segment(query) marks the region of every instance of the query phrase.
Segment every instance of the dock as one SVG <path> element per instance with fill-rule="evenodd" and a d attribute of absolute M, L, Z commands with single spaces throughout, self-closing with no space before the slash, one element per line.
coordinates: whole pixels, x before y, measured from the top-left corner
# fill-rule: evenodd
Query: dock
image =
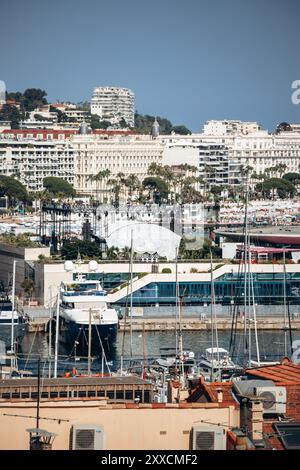
<path fill-rule="evenodd" d="M 36 333 L 38 332 L 43 333 L 47 332 L 48 326 L 49 318 L 44 318 L 39 317 L 35 318 L 31 318 L 29 322 L 28 323 L 28 332 L 30 333 L 34 332 Z"/>
<path fill-rule="evenodd" d="M 176 318 L 133 318 L 131 323 L 132 331 L 159 331 L 174 330 L 176 326 Z M 194 318 L 185 318 L 181 320 L 182 330 L 187 331 L 211 331 L 211 323 L 209 319 L 201 319 L 193 317 Z M 257 319 L 257 330 L 282 330 L 286 329 L 283 319 L 280 318 L 276 317 L 261 317 Z M 229 318 L 221 318 L 217 319 L 217 327 L 219 331 L 224 331 L 231 330 L 232 324 L 232 319 L 228 317 Z M 126 323 L 122 319 L 119 324 L 120 331 L 129 331 L 130 327 L 130 319 L 126 318 Z M 291 330 L 300 330 L 300 318 L 291 320 Z M 237 321 L 236 326 L 237 330 L 244 330 L 244 320 L 240 317 Z M 254 328 L 254 324 L 252 322 L 252 328 Z"/>
<path fill-rule="evenodd" d="M 175 317 L 162 317 L 156 318 L 140 317 L 132 319 L 132 331 L 159 331 L 174 330 L 176 326 L 176 321 Z M 182 330 L 189 331 L 211 331 L 211 323 L 209 318 L 201 319 L 196 317 L 182 318 Z M 257 318 L 257 330 L 282 330 L 286 329 L 283 319 L 277 316 L 265 316 Z M 39 317 L 37 318 L 31 319 L 28 325 L 28 332 L 33 333 L 47 333 L 49 318 L 43 318 Z M 232 319 L 229 317 L 219 317 L 217 320 L 217 327 L 219 331 L 226 331 L 231 330 L 232 324 Z M 124 319 L 120 320 L 119 325 L 119 331 L 130 330 L 130 318 L 127 318 L 125 323 Z M 299 317 L 291 319 L 291 330 L 300 330 L 300 318 Z M 244 322 L 243 318 L 238 318 L 236 325 L 237 330 L 244 330 Z M 252 321 L 252 329 L 254 325 Z"/>

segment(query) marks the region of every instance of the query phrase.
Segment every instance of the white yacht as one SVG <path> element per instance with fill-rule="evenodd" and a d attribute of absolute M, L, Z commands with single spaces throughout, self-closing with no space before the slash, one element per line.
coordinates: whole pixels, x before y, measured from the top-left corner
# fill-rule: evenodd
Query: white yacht
<path fill-rule="evenodd" d="M 64 327 L 62 332 L 62 336 L 65 341 L 71 345 L 75 345 L 84 354 L 88 351 L 89 331 L 89 327 L 91 327 L 91 350 L 94 355 L 101 353 L 102 348 L 109 348 L 112 343 L 115 343 L 118 329 L 118 314 L 114 308 L 109 308 L 107 304 L 108 300 L 106 291 L 103 290 L 99 280 L 87 280 L 81 273 L 77 273 L 76 280 L 68 283 L 62 283 L 60 289 L 60 318 Z"/>
<path fill-rule="evenodd" d="M 241 375 L 243 372 L 243 368 L 233 362 L 229 355 L 229 353 L 226 349 L 218 347 L 211 348 L 206 348 L 205 353 L 198 363 L 198 369 L 199 373 L 203 376 L 205 381 L 223 381 L 230 380 L 233 375 Z"/>

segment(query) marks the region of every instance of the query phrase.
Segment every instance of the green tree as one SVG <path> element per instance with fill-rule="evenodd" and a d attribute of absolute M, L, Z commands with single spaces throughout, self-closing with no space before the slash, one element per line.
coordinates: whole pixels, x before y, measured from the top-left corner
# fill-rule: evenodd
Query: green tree
<path fill-rule="evenodd" d="M 110 125 L 111 127 L 111 122 L 106 120 L 101 120 L 99 116 L 97 115 L 92 114 L 91 117 L 91 122 L 90 124 L 92 129 L 101 129 L 106 130 Z"/>
<path fill-rule="evenodd" d="M 175 134 L 184 135 L 190 135 L 191 133 L 191 132 L 186 126 L 182 125 L 177 125 L 172 127 L 171 131 L 175 132 Z"/>
<path fill-rule="evenodd" d="M 109 169 L 103 169 L 105 170 L 101 170 L 95 175 L 91 175 L 90 179 L 96 182 L 96 195 L 98 194 L 99 188 L 99 183 L 105 180 L 109 177 L 111 173 Z"/>
<path fill-rule="evenodd" d="M 43 181 L 43 185 L 44 187 L 49 193 L 57 196 L 60 193 L 64 194 L 65 196 L 74 197 L 76 193 L 72 185 L 68 182 L 62 178 L 56 177 L 46 177 Z"/>
<path fill-rule="evenodd" d="M 18 129 L 20 124 L 20 121 L 24 119 L 24 113 L 21 111 L 15 106 L 7 104 L 4 104 L 0 110 L 0 121 L 10 121 L 11 123 L 11 128 L 14 129 Z"/>
<path fill-rule="evenodd" d="M 65 122 L 71 122 L 76 120 L 68 116 L 63 112 L 59 109 L 53 106 L 50 106 L 50 112 L 55 112 L 57 115 L 57 119 L 58 123 Z"/>
<path fill-rule="evenodd" d="M 166 200 L 168 196 L 168 186 L 166 182 L 160 177 L 156 176 L 149 176 L 144 179 L 142 183 L 143 187 L 155 193 L 157 199 L 162 200 Z"/>
<path fill-rule="evenodd" d="M 76 260 L 79 252 L 82 257 L 94 258 L 92 257 L 101 257 L 101 251 L 99 246 L 96 242 L 92 241 L 83 240 L 79 240 L 71 240 L 65 241 L 61 250 L 61 254 L 64 259 L 69 260 Z"/>
<path fill-rule="evenodd" d="M 36 108 L 41 106 L 47 104 L 47 100 L 46 98 L 47 94 L 46 91 L 40 89 L 34 88 L 29 88 L 31 89 L 26 89 L 23 94 L 22 105 L 26 111 L 32 111 Z"/>
<path fill-rule="evenodd" d="M 125 180 L 124 183 L 127 188 L 128 188 L 129 192 L 129 196 L 132 196 L 134 192 L 138 191 L 139 190 L 141 186 L 139 178 L 135 175 L 134 174 L 130 174 Z"/>
<path fill-rule="evenodd" d="M 155 116 L 146 115 L 142 115 L 137 112 L 135 114 L 135 128 L 136 132 L 144 134 L 150 134 L 152 129 L 152 126 L 155 120 Z M 160 133 L 163 134 L 170 134 L 172 129 L 172 124 L 169 120 L 165 118 L 157 117 L 157 120 L 159 124 L 160 128 Z"/>
<path fill-rule="evenodd" d="M 30 298 L 31 298 L 34 291 L 36 287 L 34 281 L 30 278 L 25 278 L 23 282 L 22 281 L 21 286 L 25 293 Z"/>
<path fill-rule="evenodd" d="M 291 197 L 295 195 L 297 191 L 294 185 L 289 181 L 285 179 L 275 178 L 269 178 L 255 186 L 255 190 L 260 193 L 264 197 L 270 198 L 274 199 L 275 190 L 280 198 Z"/>
<path fill-rule="evenodd" d="M 10 176 L 0 175 L 0 196 L 7 196 L 9 200 L 9 206 L 15 201 L 19 201 L 24 202 L 28 201 L 28 194 L 26 189 L 24 185 L 13 177 Z"/>
<path fill-rule="evenodd" d="M 125 177 L 124 173 L 120 172 L 113 178 L 110 178 L 107 182 L 107 183 L 110 187 L 112 192 L 114 195 L 114 203 L 115 207 L 119 207 L 120 200 L 120 196 L 123 188 L 125 184 Z"/>
<path fill-rule="evenodd" d="M 288 181 L 295 185 L 299 185 L 300 183 L 300 173 L 292 172 L 291 172 L 283 175 L 283 179 Z"/>

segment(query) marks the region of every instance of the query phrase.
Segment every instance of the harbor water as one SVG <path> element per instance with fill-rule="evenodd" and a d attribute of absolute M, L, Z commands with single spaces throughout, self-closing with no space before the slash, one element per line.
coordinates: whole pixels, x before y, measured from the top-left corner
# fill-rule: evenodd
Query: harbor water
<path fill-rule="evenodd" d="M 174 352 L 176 341 L 175 331 L 169 330 L 156 332 L 133 332 L 131 337 L 129 333 L 119 332 L 116 344 L 106 348 L 103 356 L 99 344 L 99 356 L 92 358 L 91 371 L 97 373 L 119 370 L 122 356 L 125 364 L 132 360 L 143 360 L 147 362 L 154 358 Z M 49 375 L 49 370 L 53 371 L 54 353 L 54 347 L 51 348 L 51 364 L 49 368 L 49 352 L 48 335 L 43 333 L 28 333 L 23 340 L 18 353 L 18 365 L 20 369 L 29 370 L 36 374 L 38 359 L 41 358 L 43 376 Z M 279 361 L 286 355 L 291 356 L 291 340 L 300 339 L 300 331 L 293 331 L 291 338 L 289 332 L 279 331 L 258 331 L 258 342 L 261 361 Z M 81 374 L 87 373 L 87 357 L 79 357 L 76 353 L 76 345 L 67 349 L 60 344 L 59 351 L 58 374 L 63 375 L 74 367 Z M 207 331 L 183 331 L 183 350 L 188 351 L 193 351 L 196 358 L 201 356 L 211 344 L 211 333 Z M 243 357 L 243 346 L 244 336 L 242 331 L 236 333 L 232 358 L 235 362 L 242 363 Z M 220 331 L 218 335 L 219 347 L 230 349 L 231 331 Z M 251 342 L 251 356 L 253 360 L 257 360 L 255 336 L 252 331 Z"/>

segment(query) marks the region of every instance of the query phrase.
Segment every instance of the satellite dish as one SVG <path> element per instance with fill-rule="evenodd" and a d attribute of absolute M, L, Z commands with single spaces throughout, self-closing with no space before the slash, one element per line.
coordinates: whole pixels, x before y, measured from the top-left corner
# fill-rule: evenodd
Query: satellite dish
<path fill-rule="evenodd" d="M 98 265 L 97 261 L 93 260 L 92 259 L 89 263 L 89 271 L 95 272 L 96 270 L 97 272 Z"/>
<path fill-rule="evenodd" d="M 74 265 L 72 261 L 69 260 L 64 263 L 64 267 L 65 271 L 69 272 L 73 271 L 74 267 Z"/>

